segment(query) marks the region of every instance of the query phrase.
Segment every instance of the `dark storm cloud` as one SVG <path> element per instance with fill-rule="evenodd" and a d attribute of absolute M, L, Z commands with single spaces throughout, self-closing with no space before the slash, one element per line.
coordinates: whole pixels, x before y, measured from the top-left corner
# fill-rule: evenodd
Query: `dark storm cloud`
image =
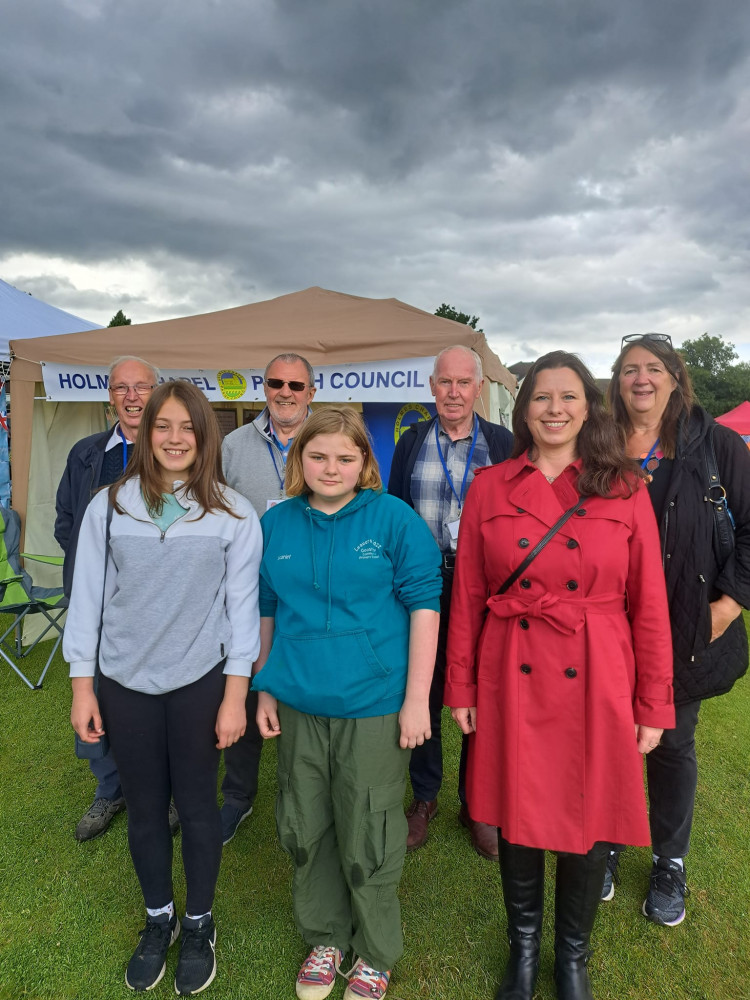
<path fill-rule="evenodd" d="M 595 349 L 624 322 L 638 329 L 688 316 L 749 315 L 738 284 L 737 258 L 748 261 L 748 5 L 729 0 L 621 4 L 429 0 L 233 2 L 76 0 L 32 1 L 6 10 L 0 64 L 2 200 L 0 258 L 26 253 L 84 261 L 121 260 L 125 286 L 129 259 L 157 265 L 167 295 L 145 318 L 221 307 L 317 284 L 359 294 L 397 296 L 429 309 L 446 300 L 481 315 L 486 332 L 495 332 L 502 353 L 574 337 Z M 180 272 L 203 265 L 213 278 L 215 295 Z M 85 315 L 85 288 L 77 302 L 51 301 Z M 132 305 L 150 305 L 135 293 Z"/>

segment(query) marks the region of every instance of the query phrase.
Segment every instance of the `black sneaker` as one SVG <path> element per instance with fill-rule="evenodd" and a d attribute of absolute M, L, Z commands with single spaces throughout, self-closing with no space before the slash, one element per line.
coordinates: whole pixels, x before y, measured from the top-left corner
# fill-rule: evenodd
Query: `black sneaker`
<path fill-rule="evenodd" d="M 127 807 L 123 797 L 113 800 L 99 797 L 95 800 L 76 826 L 74 835 L 76 840 L 81 842 L 96 838 L 104 833 L 108 828 L 116 814 Z"/>
<path fill-rule="evenodd" d="M 164 975 L 166 967 L 166 956 L 169 948 L 179 935 L 180 926 L 174 913 L 170 918 L 166 913 L 153 917 L 147 914 L 146 925 L 140 932 L 140 940 L 128 965 L 125 979 L 127 987 L 136 991 L 148 991 L 157 985 Z"/>
<path fill-rule="evenodd" d="M 609 901 L 614 897 L 615 891 L 615 886 L 620 884 L 620 879 L 618 869 L 621 852 L 613 850 L 609 852 L 601 896 L 601 901 Z"/>
<path fill-rule="evenodd" d="M 225 845 L 231 841 L 235 835 L 239 826 L 246 818 L 250 816 L 253 810 L 252 804 L 246 809 L 243 807 L 238 807 L 229 803 L 224 803 L 220 810 L 222 829 L 222 842 Z"/>
<path fill-rule="evenodd" d="M 216 974 L 215 948 L 216 936 L 216 928 L 212 916 L 210 915 L 197 920 L 185 916 L 182 921 L 183 934 L 175 979 L 175 989 L 178 995 L 192 995 L 200 992 L 209 986 Z"/>
<path fill-rule="evenodd" d="M 642 912 L 649 919 L 658 924 L 665 926 L 676 926 L 684 920 L 685 914 L 684 900 L 690 891 L 686 884 L 686 873 L 683 867 L 668 858 L 659 857 L 652 867 L 649 892 L 642 906 Z"/>

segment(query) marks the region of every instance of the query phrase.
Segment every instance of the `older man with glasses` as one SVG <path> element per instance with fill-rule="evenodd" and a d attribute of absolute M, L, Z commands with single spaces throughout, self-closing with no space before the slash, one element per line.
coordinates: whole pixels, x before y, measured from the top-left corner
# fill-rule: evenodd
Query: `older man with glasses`
<path fill-rule="evenodd" d="M 109 368 L 109 398 L 117 414 L 117 421 L 112 429 L 89 436 L 76 443 L 70 451 L 56 497 L 55 537 L 64 552 L 63 585 L 66 596 L 70 596 L 79 530 L 86 508 L 94 493 L 118 479 L 127 465 L 138 431 L 144 408 L 159 379 L 159 370 L 140 357 L 124 356 L 115 359 Z M 97 781 L 94 801 L 76 827 L 75 838 L 80 841 L 90 840 L 104 833 L 117 813 L 126 807 L 115 762 L 110 753 L 103 757 L 89 761 L 90 768 Z M 170 808 L 170 824 L 174 833 L 180 825 L 173 804 Z"/>
<path fill-rule="evenodd" d="M 314 371 L 306 359 L 295 353 L 283 353 L 272 359 L 266 367 L 264 375 L 264 389 L 267 405 L 254 421 L 228 434 L 223 443 L 222 454 L 224 472 L 228 485 L 249 499 L 260 518 L 271 507 L 287 498 L 284 486 L 286 461 L 291 443 L 310 413 L 310 404 L 315 394 Z M 255 723 L 257 694 L 250 691 L 246 707 L 248 724 L 244 736 L 224 753 L 226 773 L 222 785 L 224 803 L 221 810 L 223 837 L 225 845 L 233 838 L 241 822 L 251 814 L 258 785 L 258 773 L 263 740 Z"/>

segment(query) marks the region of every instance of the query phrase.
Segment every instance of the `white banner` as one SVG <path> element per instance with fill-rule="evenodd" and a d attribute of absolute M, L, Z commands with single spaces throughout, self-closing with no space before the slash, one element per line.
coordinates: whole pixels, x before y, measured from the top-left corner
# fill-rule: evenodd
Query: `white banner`
<path fill-rule="evenodd" d="M 420 357 L 383 361 L 315 367 L 316 402 L 424 402 L 432 399 L 429 383 L 435 357 Z M 187 380 L 198 386 L 210 401 L 261 401 L 265 400 L 262 370 L 202 369 L 162 370 L 160 381 Z M 64 365 L 42 362 L 43 377 L 46 396 L 49 401 L 95 401 L 108 399 L 108 369 L 96 366 Z"/>

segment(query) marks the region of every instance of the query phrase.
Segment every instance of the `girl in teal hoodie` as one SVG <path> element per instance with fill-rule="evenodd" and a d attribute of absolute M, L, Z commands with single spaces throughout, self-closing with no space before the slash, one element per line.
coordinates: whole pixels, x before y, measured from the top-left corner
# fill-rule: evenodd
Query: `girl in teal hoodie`
<path fill-rule="evenodd" d="M 403 502 L 382 492 L 380 475 L 361 416 L 350 408 L 332 407 L 313 413 L 296 437 L 287 462 L 286 492 L 290 499 L 266 512 L 261 522 L 265 542 L 260 585 L 261 653 L 254 667 L 253 686 L 259 693 L 257 722 L 264 738 L 279 737 L 277 825 L 281 845 L 294 862 L 293 900 L 296 925 L 311 950 L 298 975 L 295 990 L 300 1000 L 322 1000 L 331 992 L 344 955 L 351 948 L 355 956 L 344 1000 L 379 1000 L 385 995 L 392 966 L 404 950 L 397 890 L 405 855 L 407 826 L 402 808 L 409 751 L 430 737 L 428 697 L 436 649 L 441 585 L 439 552 L 424 521 Z"/>

